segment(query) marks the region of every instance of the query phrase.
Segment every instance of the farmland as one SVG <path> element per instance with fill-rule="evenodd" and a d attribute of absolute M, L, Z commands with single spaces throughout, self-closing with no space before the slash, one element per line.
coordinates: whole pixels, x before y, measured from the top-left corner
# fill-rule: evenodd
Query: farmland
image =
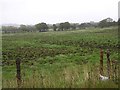
<path fill-rule="evenodd" d="M 17 87 L 16 76 L 16 66 L 15 62 L 18 57 L 21 61 L 21 74 L 22 82 L 20 87 L 23 88 L 118 88 L 118 66 L 120 65 L 117 65 L 117 72 L 115 80 L 111 79 L 106 81 L 103 81 L 99 80 L 99 68 L 100 52 L 100 48 L 102 48 L 104 52 L 104 75 L 107 76 L 106 61 L 107 63 L 106 54 L 106 50 L 109 49 L 110 51 L 110 60 L 118 60 L 118 31 L 117 27 L 109 27 L 107 28 L 91 28 L 79 30 L 69 31 L 60 31 L 38 32 L 17 33 L 9 34 L 3 34 L 2 37 L 2 64 L 3 62 L 2 71 L 2 87 L 5 88 L 15 88 Z M 111 76 L 113 75 L 112 68 L 111 70 Z"/>

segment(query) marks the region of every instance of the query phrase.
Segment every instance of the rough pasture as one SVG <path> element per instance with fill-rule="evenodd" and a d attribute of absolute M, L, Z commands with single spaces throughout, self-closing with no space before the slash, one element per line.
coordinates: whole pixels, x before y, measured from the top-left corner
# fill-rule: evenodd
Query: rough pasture
<path fill-rule="evenodd" d="M 100 48 L 102 48 L 104 53 L 104 75 L 107 76 L 107 71 L 106 67 L 107 63 L 106 50 L 109 49 L 110 51 L 110 59 L 113 60 L 118 60 L 118 31 L 117 27 L 112 27 L 108 28 L 95 28 L 72 31 L 67 31 L 47 32 L 43 32 L 39 33 L 33 32 L 25 33 L 7 34 L 3 34 L 2 37 L 2 45 L 3 45 L 2 49 L 3 61 L 2 59 L 3 66 L 2 70 L 3 70 L 2 74 L 3 76 L 3 88 L 8 88 L 17 87 L 16 78 L 16 71 L 15 60 L 19 57 L 21 60 L 21 72 L 22 82 L 21 87 L 37 88 L 44 87 L 75 87 L 82 88 L 101 87 L 118 88 L 118 77 L 115 78 L 114 81 L 111 79 L 105 82 L 100 81 L 99 78 L 99 68 L 100 52 Z M 111 69 L 111 77 L 113 73 L 114 72 L 112 72 L 115 68 Z M 117 71 L 119 65 L 117 65 Z M 116 73 L 116 76 L 118 76 L 118 73 Z"/>

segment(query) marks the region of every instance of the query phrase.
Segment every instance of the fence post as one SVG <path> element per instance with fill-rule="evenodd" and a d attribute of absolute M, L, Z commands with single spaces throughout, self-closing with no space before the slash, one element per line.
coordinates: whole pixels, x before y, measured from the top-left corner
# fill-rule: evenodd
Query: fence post
<path fill-rule="evenodd" d="M 118 77 L 117 74 L 117 61 L 116 60 L 112 60 L 112 69 L 113 73 L 112 71 L 113 75 L 114 76 L 112 76 L 114 81 L 116 81 Z"/>
<path fill-rule="evenodd" d="M 20 58 L 17 58 L 16 61 L 16 66 L 17 74 L 16 72 L 17 81 L 18 89 L 20 87 L 21 83 L 21 74 L 20 61 L 21 61 Z"/>
<path fill-rule="evenodd" d="M 115 82 L 117 79 L 117 61 L 115 61 Z"/>
<path fill-rule="evenodd" d="M 103 75 L 103 51 L 104 50 L 100 49 L 100 74 Z"/>
<path fill-rule="evenodd" d="M 107 71 L 109 79 L 110 79 L 110 52 L 107 48 L 107 55 L 106 53 L 107 59 Z"/>

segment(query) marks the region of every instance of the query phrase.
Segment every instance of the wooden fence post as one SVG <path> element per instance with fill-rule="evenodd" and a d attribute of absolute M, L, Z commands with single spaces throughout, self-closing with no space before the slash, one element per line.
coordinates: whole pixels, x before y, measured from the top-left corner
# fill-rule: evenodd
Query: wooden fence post
<path fill-rule="evenodd" d="M 115 80 L 117 80 L 117 61 L 115 61 Z"/>
<path fill-rule="evenodd" d="M 113 73 L 112 71 L 113 75 L 114 76 L 112 76 L 114 81 L 116 81 L 118 79 L 118 75 L 117 72 L 118 74 L 117 69 L 117 61 L 116 60 L 112 60 L 112 69 Z M 119 67 L 118 66 L 118 68 L 119 68 Z"/>
<path fill-rule="evenodd" d="M 110 52 L 107 48 L 107 54 L 106 52 L 107 60 L 107 71 L 109 79 L 110 79 Z"/>
<path fill-rule="evenodd" d="M 18 89 L 20 87 L 21 83 L 21 74 L 20 61 L 21 61 L 20 58 L 17 58 L 16 61 L 16 66 L 17 74 L 16 72 L 17 81 Z"/>
<path fill-rule="evenodd" d="M 100 74 L 103 75 L 103 51 L 104 50 L 100 49 Z"/>
<path fill-rule="evenodd" d="M 111 77 L 114 81 L 114 63 L 112 59 L 111 64 L 111 65 L 112 77 Z"/>

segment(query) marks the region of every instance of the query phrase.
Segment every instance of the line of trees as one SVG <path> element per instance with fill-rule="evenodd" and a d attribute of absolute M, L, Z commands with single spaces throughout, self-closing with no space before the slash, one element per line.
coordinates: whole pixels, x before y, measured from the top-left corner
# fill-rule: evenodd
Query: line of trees
<path fill-rule="evenodd" d="M 20 25 L 20 27 L 10 26 L 2 26 L 2 32 L 5 33 L 12 33 L 25 32 L 32 32 L 37 31 L 36 27 L 35 26 L 27 25 Z"/>
<path fill-rule="evenodd" d="M 13 32 L 11 33 L 20 32 L 32 32 L 36 31 L 43 32 L 50 31 L 47 29 L 52 29 L 54 31 L 59 31 L 72 30 L 83 29 L 91 27 L 95 27 L 95 28 L 97 27 L 102 28 L 112 26 L 117 26 L 118 24 L 119 21 L 120 23 L 120 19 L 116 22 L 115 20 L 114 22 L 112 18 L 107 18 L 105 19 L 104 19 L 97 23 L 95 22 L 81 23 L 82 24 L 77 23 L 73 23 L 65 22 L 54 24 L 53 25 L 44 23 L 45 22 L 39 23 L 37 24 L 32 26 L 30 25 L 20 25 L 20 27 L 8 26 L 2 26 L 2 29 L 3 33 L 8 33 Z"/>
<path fill-rule="evenodd" d="M 113 19 L 111 18 L 108 18 L 101 20 L 98 25 L 98 26 L 102 28 L 105 27 L 114 26 L 118 24 L 117 22 L 113 21 Z"/>

